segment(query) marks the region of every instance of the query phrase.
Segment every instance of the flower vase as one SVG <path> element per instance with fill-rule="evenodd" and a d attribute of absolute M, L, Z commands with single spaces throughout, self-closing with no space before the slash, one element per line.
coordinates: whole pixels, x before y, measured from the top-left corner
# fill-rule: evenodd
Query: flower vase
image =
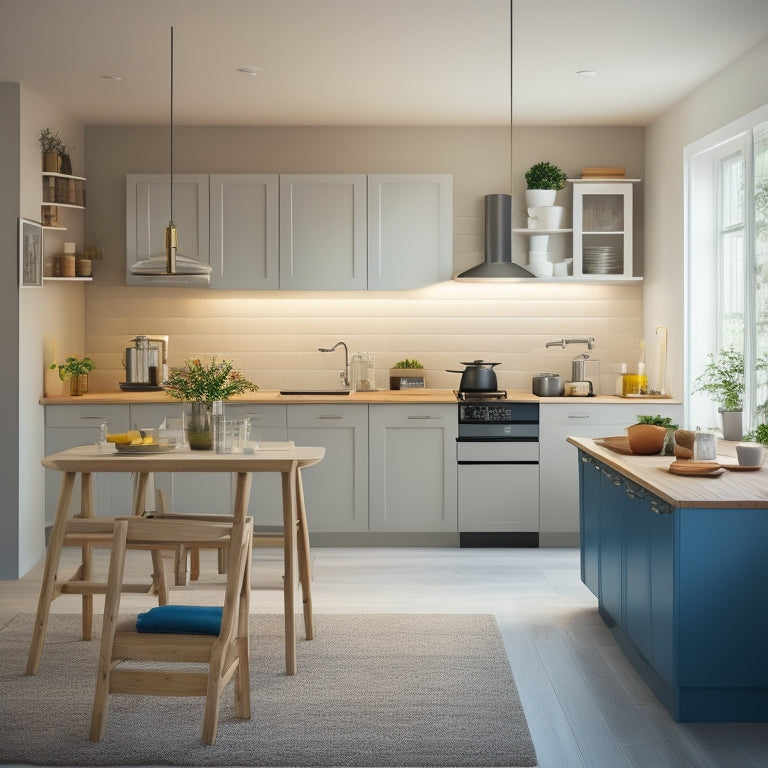
<path fill-rule="evenodd" d="M 80 396 L 86 394 L 88 390 L 88 374 L 70 375 L 69 382 L 69 392 L 70 396 Z"/>
<path fill-rule="evenodd" d="M 723 440 L 738 442 L 743 439 L 742 410 L 731 411 L 721 410 Z"/>
<path fill-rule="evenodd" d="M 213 447 L 213 434 L 211 404 L 204 401 L 195 401 L 191 403 L 191 412 L 187 424 L 187 438 L 190 449 L 197 450 L 211 450 Z"/>

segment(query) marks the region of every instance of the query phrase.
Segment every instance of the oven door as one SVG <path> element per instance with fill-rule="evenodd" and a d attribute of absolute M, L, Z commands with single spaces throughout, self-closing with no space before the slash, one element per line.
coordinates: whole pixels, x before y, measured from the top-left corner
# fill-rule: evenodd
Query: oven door
<path fill-rule="evenodd" d="M 458 440 L 457 445 L 458 473 L 458 514 L 459 532 L 476 532 L 491 533 L 498 532 L 537 533 L 539 529 L 539 442 Z"/>

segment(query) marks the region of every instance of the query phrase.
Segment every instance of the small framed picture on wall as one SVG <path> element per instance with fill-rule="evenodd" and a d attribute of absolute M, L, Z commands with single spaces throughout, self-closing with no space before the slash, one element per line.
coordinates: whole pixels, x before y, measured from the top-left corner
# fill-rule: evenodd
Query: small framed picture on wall
<path fill-rule="evenodd" d="M 19 217 L 18 232 L 19 270 L 19 281 L 21 286 L 43 286 L 43 229 L 40 223 Z"/>

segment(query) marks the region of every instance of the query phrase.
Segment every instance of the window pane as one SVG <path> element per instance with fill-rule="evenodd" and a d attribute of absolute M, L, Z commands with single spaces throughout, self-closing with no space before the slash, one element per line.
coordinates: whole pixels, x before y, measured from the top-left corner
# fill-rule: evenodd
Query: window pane
<path fill-rule="evenodd" d="M 768 125 L 764 124 L 755 129 L 754 152 L 754 199 L 755 295 L 756 359 L 768 358 Z M 758 412 L 762 412 L 764 420 L 767 415 L 765 406 L 768 399 L 768 376 L 765 371 L 757 370 L 757 385 L 755 395 L 755 402 Z"/>
<path fill-rule="evenodd" d="M 740 153 L 723 160 L 721 168 L 722 179 L 721 186 L 722 194 L 721 217 L 721 228 L 725 229 L 737 226 L 743 226 L 744 218 L 744 199 L 743 160 Z"/>

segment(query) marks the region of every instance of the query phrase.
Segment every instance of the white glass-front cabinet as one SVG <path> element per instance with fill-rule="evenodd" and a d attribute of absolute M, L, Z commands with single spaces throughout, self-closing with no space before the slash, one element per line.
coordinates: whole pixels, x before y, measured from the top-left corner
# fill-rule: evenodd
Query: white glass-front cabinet
<path fill-rule="evenodd" d="M 169 174 L 127 174 L 126 179 L 126 285 L 158 285 L 158 278 L 131 274 L 130 267 L 138 261 L 165 256 L 165 231 L 171 216 L 171 187 Z M 173 178 L 173 220 L 178 232 L 178 255 L 199 261 L 206 265 L 210 265 L 209 242 L 209 174 L 175 174 Z M 179 285 L 183 285 L 184 277 L 179 276 L 172 278 Z"/>
<path fill-rule="evenodd" d="M 637 179 L 606 180 L 584 180 L 574 179 L 568 181 L 573 184 L 573 277 L 613 280 L 633 278 L 633 185 Z"/>
<path fill-rule="evenodd" d="M 453 266 L 452 217 L 452 174 L 370 174 L 368 178 L 368 289 L 374 290 L 413 289 L 451 279 Z"/>
<path fill-rule="evenodd" d="M 369 421 L 370 425 L 370 530 L 375 531 L 400 532 L 457 532 L 457 475 L 456 452 L 457 422 L 455 405 L 424 405 L 370 405 Z"/>
<path fill-rule="evenodd" d="M 366 251 L 367 247 L 367 207 L 366 174 L 289 174 L 280 176 L 280 289 L 336 290 L 341 289 L 367 289 Z"/>
<path fill-rule="evenodd" d="M 212 174 L 210 178 L 210 255 L 212 268 L 211 287 L 221 289 L 277 289 L 279 285 L 279 174 Z"/>

